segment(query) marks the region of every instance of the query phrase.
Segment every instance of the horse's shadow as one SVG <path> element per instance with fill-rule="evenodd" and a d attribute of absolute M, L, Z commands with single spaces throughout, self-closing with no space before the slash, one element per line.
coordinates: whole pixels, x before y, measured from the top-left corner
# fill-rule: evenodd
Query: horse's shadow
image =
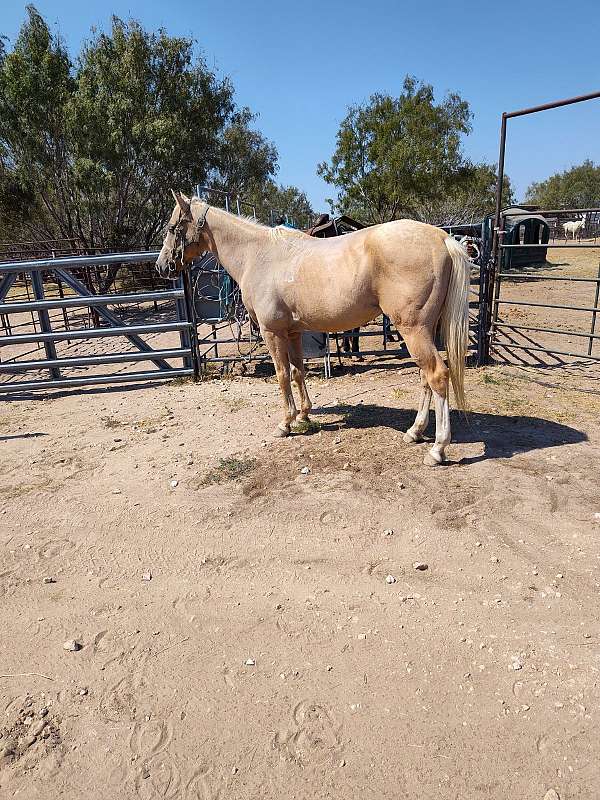
<path fill-rule="evenodd" d="M 530 416 L 509 415 L 474 412 L 462 413 L 454 410 L 451 414 L 452 438 L 453 443 L 464 443 L 483 442 L 484 452 L 480 455 L 461 458 L 460 464 L 469 464 L 492 458 L 508 458 L 516 454 L 589 441 L 584 432 L 558 422 Z M 341 419 L 335 422 L 325 422 L 320 425 L 323 430 L 338 430 L 342 427 L 358 429 L 386 427 L 402 433 L 414 422 L 415 409 L 403 409 L 367 404 L 350 405 L 339 404 L 312 410 L 315 415 L 338 415 Z M 434 431 L 434 415 L 432 410 L 427 433 L 432 435 Z"/>

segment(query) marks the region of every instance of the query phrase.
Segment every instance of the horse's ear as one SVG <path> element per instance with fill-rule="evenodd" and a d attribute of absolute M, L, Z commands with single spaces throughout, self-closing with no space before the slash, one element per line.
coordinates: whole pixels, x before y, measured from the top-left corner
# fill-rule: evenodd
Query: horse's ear
<path fill-rule="evenodd" d="M 190 200 L 182 194 L 171 189 L 172 194 L 176 202 L 180 209 L 181 213 L 185 216 L 189 216 L 191 212 L 190 211 Z"/>

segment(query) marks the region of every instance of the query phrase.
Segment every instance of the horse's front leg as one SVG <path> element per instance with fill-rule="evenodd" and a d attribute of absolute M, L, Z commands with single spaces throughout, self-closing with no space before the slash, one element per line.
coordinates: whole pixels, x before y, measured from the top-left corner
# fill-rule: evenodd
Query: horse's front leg
<path fill-rule="evenodd" d="M 291 423 L 296 419 L 297 411 L 291 387 L 290 374 L 290 364 L 288 351 L 289 343 L 287 334 L 277 333 L 263 330 L 263 337 L 266 345 L 272 357 L 282 396 L 284 407 L 284 418 L 278 425 L 274 432 L 274 436 L 283 437 L 289 435 Z"/>
<path fill-rule="evenodd" d="M 301 410 L 297 420 L 307 422 L 312 405 L 307 389 L 305 379 L 305 373 L 302 340 L 302 332 L 289 335 L 289 359 L 291 363 L 291 378 L 296 385 L 300 395 Z"/>

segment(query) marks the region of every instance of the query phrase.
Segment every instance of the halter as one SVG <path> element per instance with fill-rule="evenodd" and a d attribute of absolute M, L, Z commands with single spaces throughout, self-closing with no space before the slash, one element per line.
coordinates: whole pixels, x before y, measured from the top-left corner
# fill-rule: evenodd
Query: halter
<path fill-rule="evenodd" d="M 173 234 L 174 232 L 175 242 L 171 252 L 171 259 L 168 264 L 167 271 L 167 279 L 175 280 L 178 274 L 177 265 L 179 263 L 180 268 L 184 269 L 184 254 L 186 246 L 200 242 L 199 236 L 200 230 L 205 226 L 208 211 L 210 207 L 207 203 L 203 213 L 195 222 L 192 216 L 193 225 L 188 221 L 182 219 L 180 214 L 180 218 L 175 224 Z M 189 235 L 189 227 L 193 228 L 191 238 Z M 186 229 L 183 229 L 182 222 L 187 222 Z"/>

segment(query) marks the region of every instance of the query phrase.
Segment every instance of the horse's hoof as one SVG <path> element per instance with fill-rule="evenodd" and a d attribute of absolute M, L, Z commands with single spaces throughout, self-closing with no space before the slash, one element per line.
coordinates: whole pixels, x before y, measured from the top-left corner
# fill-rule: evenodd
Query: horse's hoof
<path fill-rule="evenodd" d="M 289 436 L 290 432 L 289 428 L 287 429 L 279 426 L 274 430 L 273 435 L 276 438 L 284 438 L 288 436 Z"/>
<path fill-rule="evenodd" d="M 408 431 L 403 435 L 403 442 L 407 444 L 412 444 L 417 443 L 423 440 L 421 436 L 413 434 Z"/>
<path fill-rule="evenodd" d="M 438 460 L 437 458 L 429 452 L 424 456 L 423 463 L 425 465 L 431 467 L 439 466 L 443 461 L 442 457 Z"/>

